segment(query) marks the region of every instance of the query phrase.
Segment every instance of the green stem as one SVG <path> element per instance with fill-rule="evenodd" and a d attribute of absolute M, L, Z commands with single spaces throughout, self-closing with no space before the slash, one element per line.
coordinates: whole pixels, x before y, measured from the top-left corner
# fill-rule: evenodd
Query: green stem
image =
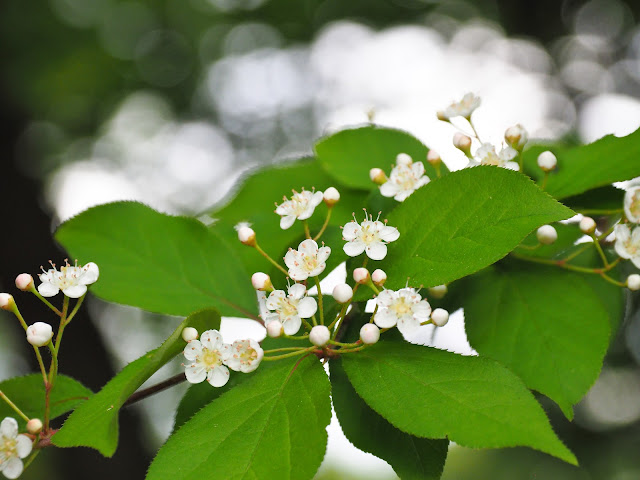
<path fill-rule="evenodd" d="M 26 470 L 30 465 L 36 457 L 37 457 L 41 450 L 42 449 L 38 448 L 34 450 L 33 451 L 33 452 L 26 461 L 23 466 L 23 470 Z"/>
<path fill-rule="evenodd" d="M 617 281 L 604 273 L 605 272 L 601 272 L 600 275 L 604 280 L 617 286 L 622 287 L 627 287 L 627 284 L 622 282 Z"/>
<path fill-rule="evenodd" d="M 282 347 L 280 348 L 271 349 L 263 351 L 266 354 L 271 353 L 286 352 L 297 351 L 306 350 L 310 347 Z"/>
<path fill-rule="evenodd" d="M 611 210 L 603 209 L 585 209 L 581 210 L 575 209 L 574 211 L 577 213 L 585 215 L 611 215 L 618 214 L 623 212 L 622 208 L 618 209 L 609 209 Z"/>
<path fill-rule="evenodd" d="M 0 398 L 2 398 L 18 415 L 26 421 L 28 422 L 30 419 L 3 393 L 5 392 L 0 391 Z"/>
<path fill-rule="evenodd" d="M 309 335 L 307 334 L 300 336 L 292 336 L 285 334 L 281 335 L 285 338 L 293 340 L 303 340 L 308 339 Z"/>
<path fill-rule="evenodd" d="M 326 229 L 329 223 L 331 216 L 332 210 L 332 206 L 328 207 L 327 215 L 323 224 L 319 232 L 313 238 L 314 241 L 317 241 L 319 239 Z"/>
<path fill-rule="evenodd" d="M 318 303 L 320 320 L 320 324 L 324 325 L 323 304 L 323 298 L 320 283 L 318 276 L 315 276 L 314 279 L 317 288 L 318 294 Z"/>
<path fill-rule="evenodd" d="M 338 315 L 328 327 L 329 330 L 331 330 L 339 320 L 343 318 L 351 302 L 348 302 L 342 306 L 341 310 Z M 334 335 L 338 332 L 337 331 L 333 333 L 335 334 Z"/>
<path fill-rule="evenodd" d="M 619 261 L 619 260 L 609 263 L 605 268 L 590 268 L 567 264 L 565 260 L 553 260 L 542 258 L 523 255 L 512 252 L 511 255 L 515 258 L 525 261 L 560 267 L 567 270 L 583 273 L 603 275 L 602 274 L 612 269 Z"/>
<path fill-rule="evenodd" d="M 352 353 L 355 352 L 360 351 L 366 348 L 369 345 L 364 344 L 361 346 L 356 348 L 344 349 L 339 350 L 339 353 L 342 354 Z"/>
<path fill-rule="evenodd" d="M 272 258 L 259 246 L 257 242 L 254 246 L 255 249 L 265 258 L 277 268 L 287 276 L 289 275 L 288 271 L 286 270 L 280 265 Z"/>
<path fill-rule="evenodd" d="M 545 171 L 541 186 L 540 188 L 544 191 L 545 190 L 549 175 L 549 174 L 550 173 Z"/>
<path fill-rule="evenodd" d="M 26 332 L 28 328 L 28 326 L 25 321 L 18 308 L 14 300 L 11 310 L 18 319 L 21 325 L 25 331 Z"/>
<path fill-rule="evenodd" d="M 86 293 L 80 297 L 77 301 L 73 309 L 67 318 L 65 322 L 68 325 L 74 317 L 82 304 L 84 299 L 86 295 Z"/>
<path fill-rule="evenodd" d="M 523 155 L 522 151 L 518 151 L 518 159 L 519 171 L 522 172 L 523 172 Z"/>
<path fill-rule="evenodd" d="M 478 141 L 482 143 L 482 141 L 481 141 L 477 131 L 471 119 L 471 117 L 467 118 L 465 117 L 467 120 L 473 132 L 473 134 Z"/>
<path fill-rule="evenodd" d="M 304 232 L 307 239 L 311 239 L 312 238 L 310 232 L 309 226 L 307 220 L 304 220 L 303 222 Z"/>
<path fill-rule="evenodd" d="M 329 344 L 347 348 L 356 347 L 360 345 L 361 343 L 356 342 L 352 343 L 346 343 L 338 342 L 333 340 L 329 340 L 328 342 Z"/>
<path fill-rule="evenodd" d="M 518 245 L 518 249 L 519 248 L 532 251 L 535 250 L 536 250 L 542 246 L 542 244 L 540 243 L 536 244 L 538 245 L 532 246 L 522 244 Z"/>
<path fill-rule="evenodd" d="M 591 236 L 593 240 L 594 245 L 599 255 L 602 260 L 605 267 L 608 267 L 609 263 L 603 250 L 598 240 L 595 235 L 592 234 Z"/>
<path fill-rule="evenodd" d="M 293 352 L 282 355 L 269 357 L 263 357 L 262 361 L 274 361 L 286 358 L 292 357 L 309 352 L 310 352 L 316 349 L 316 348 L 317 347 L 313 346 L 308 348 L 297 351 L 298 352 Z"/>
<path fill-rule="evenodd" d="M 47 376 L 46 369 L 44 365 L 42 357 L 39 351 L 39 348 L 34 345 L 33 348 L 38 361 L 39 366 L 43 377 L 43 381 L 46 388 L 47 382 Z M 50 341 L 49 344 L 51 343 Z"/>

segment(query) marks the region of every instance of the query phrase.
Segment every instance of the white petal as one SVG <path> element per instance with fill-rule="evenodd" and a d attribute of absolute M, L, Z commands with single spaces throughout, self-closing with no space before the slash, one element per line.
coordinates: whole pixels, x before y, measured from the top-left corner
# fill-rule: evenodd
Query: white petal
<path fill-rule="evenodd" d="M 207 330 L 201 334 L 200 341 L 203 347 L 209 350 L 220 350 L 223 345 L 222 337 L 218 331 L 214 330 Z"/>
<path fill-rule="evenodd" d="M 79 284 L 77 285 L 73 285 L 62 290 L 64 294 L 68 297 L 73 298 L 79 298 L 85 294 L 87 290 L 87 289 L 86 285 Z"/>
<path fill-rule="evenodd" d="M 207 376 L 207 380 L 212 386 L 217 387 L 222 387 L 228 382 L 229 378 L 229 372 L 228 368 L 223 365 L 220 365 L 210 370 Z"/>
<path fill-rule="evenodd" d="M 635 227 L 632 232 L 631 235 L 631 243 L 635 246 L 640 247 L 640 227 Z"/>
<path fill-rule="evenodd" d="M 379 233 L 381 239 L 387 242 L 391 242 L 396 240 L 399 238 L 400 234 L 397 228 L 388 226 L 384 226 L 380 231 L 380 235 Z"/>
<path fill-rule="evenodd" d="M 291 249 L 290 248 L 285 255 L 284 259 L 285 265 L 289 268 L 290 268 L 294 267 L 296 263 L 300 263 L 299 258 L 299 253 L 295 250 Z"/>
<path fill-rule="evenodd" d="M 300 317 L 305 318 L 309 318 L 315 314 L 317 310 L 317 304 L 315 299 L 311 297 L 306 297 L 299 301 L 298 308 L 298 313 Z"/>
<path fill-rule="evenodd" d="M 57 287 L 51 283 L 47 282 L 43 282 L 45 283 L 41 283 L 38 287 L 38 292 L 44 297 L 51 297 L 57 295 L 59 291 L 60 291 L 58 287 Z"/>
<path fill-rule="evenodd" d="M 398 320 L 397 326 L 398 330 L 404 335 L 408 335 L 412 333 L 419 328 L 420 322 L 412 317 L 407 315 Z"/>
<path fill-rule="evenodd" d="M 24 434 L 17 435 L 16 450 L 17 455 L 21 458 L 25 458 L 31 453 L 33 444 L 32 440 Z"/>
<path fill-rule="evenodd" d="M 423 300 L 418 303 L 412 307 L 413 317 L 420 322 L 426 321 L 428 320 L 432 310 L 430 304 L 425 300 Z"/>
<path fill-rule="evenodd" d="M 99 269 L 97 265 L 92 262 L 88 262 L 83 268 L 84 273 L 80 276 L 79 281 L 83 284 L 87 285 L 93 283 L 97 281 L 99 277 Z"/>
<path fill-rule="evenodd" d="M 405 190 L 398 193 L 398 194 L 394 196 L 394 199 L 399 202 L 402 202 L 412 194 L 414 190 Z"/>
<path fill-rule="evenodd" d="M 318 251 L 318 244 L 314 240 L 310 239 L 305 239 L 307 240 L 302 241 L 299 246 L 298 251 L 307 255 L 315 256 Z"/>
<path fill-rule="evenodd" d="M 510 170 L 514 171 L 518 171 L 520 170 L 519 163 L 510 161 L 505 163 L 504 168 Z"/>
<path fill-rule="evenodd" d="M 186 378 L 189 383 L 200 383 L 206 379 L 207 375 L 205 368 L 203 366 L 196 364 L 193 364 L 185 366 L 185 374 Z"/>
<path fill-rule="evenodd" d="M 382 328 L 390 328 L 396 325 L 398 319 L 396 315 L 389 309 L 384 308 L 379 310 L 375 315 L 374 320 L 375 324 Z"/>
<path fill-rule="evenodd" d="M 347 243 L 342 247 L 344 251 L 348 256 L 353 257 L 360 255 L 365 249 L 365 244 L 361 240 L 352 241 Z"/>
<path fill-rule="evenodd" d="M 276 310 L 281 302 L 287 296 L 283 290 L 273 290 L 269 295 L 266 301 L 266 305 L 269 310 Z"/>
<path fill-rule="evenodd" d="M 310 200 L 310 204 L 313 205 L 314 208 L 320 204 L 323 200 L 324 195 L 322 191 L 318 191 L 314 193 Z"/>
<path fill-rule="evenodd" d="M 424 166 L 422 162 L 416 162 L 412 164 L 411 168 L 413 175 L 417 178 L 421 177 L 424 173 L 425 171 Z"/>
<path fill-rule="evenodd" d="M 23 462 L 19 458 L 13 457 L 8 460 L 1 466 L 3 467 L 2 472 L 5 477 L 9 479 L 14 479 L 18 478 L 21 474 L 23 470 Z"/>
<path fill-rule="evenodd" d="M 193 340 L 188 343 L 185 347 L 183 352 L 186 359 L 189 361 L 194 362 L 197 357 L 202 355 L 202 343 L 198 340 Z"/>
<path fill-rule="evenodd" d="M 387 246 L 380 242 L 375 242 L 366 247 L 366 252 L 367 256 L 373 260 L 380 260 L 384 259 L 387 253 Z"/>
<path fill-rule="evenodd" d="M 324 271 L 326 267 L 326 263 L 321 263 L 314 269 L 309 272 L 308 272 L 307 276 L 310 277 L 314 277 L 319 275 Z"/>
<path fill-rule="evenodd" d="M 388 307 L 394 302 L 398 295 L 394 291 L 385 289 L 375 299 L 378 306 L 383 308 Z"/>
<path fill-rule="evenodd" d="M 628 259 L 632 257 L 631 256 L 630 254 L 627 250 L 625 245 L 623 241 L 617 238 L 614 247 L 616 252 L 620 257 L 624 259 Z"/>
<path fill-rule="evenodd" d="M 380 186 L 380 193 L 385 197 L 393 197 L 398 193 L 399 189 L 398 185 L 390 181 L 386 182 Z"/>
<path fill-rule="evenodd" d="M 289 268 L 288 273 L 289 277 L 296 281 L 303 281 L 307 279 L 310 275 L 310 273 L 303 269 L 299 267 L 293 266 L 295 267 Z"/>
<path fill-rule="evenodd" d="M 342 235 L 344 240 L 351 241 L 358 237 L 360 230 L 360 225 L 356 222 L 352 221 L 347 223 L 344 227 L 342 231 Z"/>
<path fill-rule="evenodd" d="M 326 246 L 319 248 L 317 255 L 317 260 L 320 262 L 326 262 L 326 261 L 330 255 L 331 251 L 331 247 Z"/>
<path fill-rule="evenodd" d="M 306 288 L 303 284 L 295 283 L 289 287 L 288 292 L 290 297 L 297 300 L 302 298 L 305 294 L 306 292 Z"/>
<path fill-rule="evenodd" d="M 10 417 L 6 417 L 0 424 L 0 436 L 12 439 L 18 435 L 18 424 L 15 419 Z"/>
<path fill-rule="evenodd" d="M 291 227 L 295 221 L 296 217 L 292 215 L 289 215 L 282 217 L 280 221 L 280 227 L 281 229 L 285 230 Z"/>
<path fill-rule="evenodd" d="M 283 329 L 286 335 L 295 335 L 299 330 L 302 324 L 301 320 L 299 316 L 295 315 L 286 320 L 283 324 Z"/>

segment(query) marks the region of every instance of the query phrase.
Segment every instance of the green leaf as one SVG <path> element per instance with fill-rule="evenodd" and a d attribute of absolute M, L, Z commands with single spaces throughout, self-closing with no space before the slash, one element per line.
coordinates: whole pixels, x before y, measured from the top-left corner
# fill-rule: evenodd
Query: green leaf
<path fill-rule="evenodd" d="M 248 380 L 216 399 L 201 410 L 168 439 L 150 466 L 147 480 L 199 480 L 205 478 L 238 479 L 311 479 L 322 461 L 326 447 L 327 435 L 325 429 L 331 418 L 329 381 L 318 359 L 312 355 L 302 358 L 295 358 L 274 362 L 264 362 Z"/>
<path fill-rule="evenodd" d="M 565 198 L 562 203 L 579 213 L 596 216 L 597 215 L 622 214 L 625 190 L 608 185 L 603 187 L 598 188 L 570 197 Z"/>
<path fill-rule="evenodd" d="M 573 418 L 572 406 L 582 398 L 598 377 L 608 345 L 610 330 L 607 311 L 582 275 L 552 267 L 516 262 L 467 278 L 465 284 L 467 293 L 464 297 L 465 327 L 470 344 L 481 354 L 499 361 L 521 377 L 527 386 L 548 396 L 558 404 L 568 418 Z"/>
<path fill-rule="evenodd" d="M 359 449 L 377 456 L 390 464 L 400 478 L 420 480 L 439 479 L 442 473 L 447 455 L 449 442 L 445 439 L 431 439 L 415 437 L 396 428 L 370 408 L 357 394 L 349 382 L 339 359 L 335 359 L 330 362 L 330 373 L 333 405 L 341 427 L 346 437 Z"/>
<path fill-rule="evenodd" d="M 550 197 L 538 188 L 524 175 L 501 168 L 489 166 L 480 166 L 450 173 L 418 190 L 393 211 L 388 223 L 399 229 L 400 239 L 389 245 L 389 253 L 383 264 L 389 278 L 388 282 L 391 289 L 404 286 L 408 276 L 414 285 L 422 284 L 429 286 L 444 284 L 475 272 L 497 261 L 512 250 L 534 229 L 541 225 L 572 217 L 573 212 Z"/>
<path fill-rule="evenodd" d="M 199 309 L 214 306 L 225 315 L 234 315 L 255 313 L 255 292 L 251 287 L 249 277 L 234 254 L 217 235 L 195 219 L 162 214 L 144 205 L 133 202 L 118 202 L 92 208 L 65 222 L 56 233 L 56 239 L 69 251 L 70 255 L 84 263 L 93 261 L 100 267 L 100 280 L 91 286 L 91 291 L 106 300 L 139 307 L 151 311 L 183 316 Z M 254 309 L 248 312 L 239 305 L 248 305 Z"/>
<path fill-rule="evenodd" d="M 323 190 L 333 185 L 340 191 L 341 197 L 339 202 L 333 207 L 329 227 L 318 243 L 324 241 L 333 249 L 327 264 L 327 273 L 342 262 L 346 257 L 342 250 L 342 237 L 339 227 L 347 223 L 351 218 L 352 212 L 361 210 L 366 198 L 366 192 L 361 192 L 342 186 L 324 171 L 315 159 L 303 159 L 294 163 L 281 164 L 256 171 L 247 178 L 229 203 L 220 209 L 214 211 L 209 214 L 217 220 L 211 227 L 234 251 L 248 272 L 262 271 L 270 275 L 277 289 L 283 289 L 285 284 L 285 276 L 274 267 L 254 249 L 241 244 L 233 227 L 239 222 L 244 221 L 249 222 L 256 233 L 258 245 L 284 268 L 283 258 L 288 248 L 298 248 L 299 243 L 305 238 L 302 223 L 296 220 L 293 226 L 286 230 L 280 228 L 280 216 L 274 213 L 274 203 L 281 203 L 284 195 L 290 197 L 292 190 L 310 189 Z M 316 207 L 314 214 L 308 221 L 310 226 L 311 234 L 315 236 L 320 229 L 326 217 L 327 208 L 323 203 Z M 255 293 L 251 299 L 255 305 Z"/>
<path fill-rule="evenodd" d="M 592 189 L 608 185 L 614 182 L 627 180 L 640 176 L 640 129 L 625 137 L 619 138 L 612 135 L 608 135 L 590 144 L 577 147 L 533 147 L 524 151 L 524 160 L 527 173 L 540 182 L 544 175 L 542 171 L 537 167 L 537 157 L 542 151 L 550 149 L 556 156 L 558 161 L 556 169 L 550 173 L 545 190 L 558 199 L 577 195 Z"/>
<path fill-rule="evenodd" d="M 344 130 L 320 140 L 315 147 L 316 155 L 326 170 L 342 183 L 351 187 L 364 190 L 375 190 L 379 187 L 370 180 L 369 174 L 370 168 L 380 168 L 389 175 L 392 165 L 396 163 L 396 156 L 400 153 L 405 153 L 411 156 L 414 162 L 420 161 L 424 164 L 426 175 L 433 179 L 437 178 L 436 170 L 425 160 L 429 149 L 417 139 L 405 131 L 374 126 L 367 126 Z M 447 167 L 442 163 L 440 169 L 443 174 L 448 173 Z"/>
<path fill-rule="evenodd" d="M 45 392 L 42 374 L 33 374 L 11 378 L 0 382 L 0 390 L 30 418 L 38 418 L 44 421 Z M 94 393 L 74 379 L 64 375 L 58 375 L 50 397 L 51 406 L 49 418 L 54 419 L 72 410 L 89 398 Z M 26 427 L 26 423 L 7 403 L 0 399 L 0 418 L 12 417 L 18 421 L 21 430 Z"/>
<path fill-rule="evenodd" d="M 182 330 L 187 327 L 194 327 L 200 332 L 210 329 L 220 329 L 220 315 L 216 310 L 208 309 L 196 312 L 184 320 L 166 341 L 158 348 L 144 355 L 128 365 L 112 379 L 97 393 L 73 412 L 66 421 L 61 429 L 51 438 L 54 444 L 61 447 L 88 446 L 94 448 L 107 457 L 112 456 L 117 448 L 118 438 L 118 416 L 120 409 L 131 395 L 152 375 L 170 360 L 183 351 L 185 343 L 181 336 Z"/>
<path fill-rule="evenodd" d="M 575 457 L 554 434 L 542 409 L 531 393 L 517 376 L 496 361 L 487 358 L 457 355 L 450 352 L 403 343 L 382 341 L 360 352 L 343 356 L 343 366 L 354 388 L 370 407 L 399 429 L 412 435 L 430 438 L 447 438 L 463 446 L 488 448 L 519 446 L 528 446 L 558 457 L 576 465 Z"/>

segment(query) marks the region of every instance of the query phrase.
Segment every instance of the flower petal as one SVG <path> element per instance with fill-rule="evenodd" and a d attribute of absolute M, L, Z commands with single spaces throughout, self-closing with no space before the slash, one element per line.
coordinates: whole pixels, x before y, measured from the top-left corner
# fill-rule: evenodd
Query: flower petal
<path fill-rule="evenodd" d="M 202 355 L 202 343 L 198 340 L 193 340 L 187 344 L 184 349 L 183 353 L 186 359 L 192 362 L 196 360 L 196 358 Z"/>
<path fill-rule="evenodd" d="M 301 253 L 312 256 L 316 255 L 318 251 L 318 244 L 314 240 L 310 239 L 305 239 L 307 240 L 302 241 L 299 245 L 298 251 Z"/>
<path fill-rule="evenodd" d="M 397 293 L 392 290 L 385 289 L 375 298 L 376 302 L 378 306 L 382 308 L 389 307 L 395 300 L 397 297 Z"/>
<path fill-rule="evenodd" d="M 354 257 L 362 254 L 365 249 L 365 245 L 363 241 L 359 240 L 355 240 L 347 243 L 343 247 L 343 249 L 346 254 L 351 257 Z"/>
<path fill-rule="evenodd" d="M 93 283 L 97 281 L 99 277 L 99 267 L 93 262 L 88 262 L 83 268 L 83 273 L 79 279 L 80 283 L 87 285 Z"/>
<path fill-rule="evenodd" d="M 288 288 L 288 293 L 290 297 L 296 300 L 300 299 L 304 296 L 306 292 L 306 288 L 303 284 L 295 283 Z"/>
<path fill-rule="evenodd" d="M 380 242 L 375 242 L 366 247 L 366 252 L 367 256 L 373 260 L 380 260 L 384 259 L 387 253 L 387 246 Z"/>
<path fill-rule="evenodd" d="M 19 477 L 23 471 L 23 462 L 19 458 L 13 457 L 8 460 L 2 464 L 2 472 L 5 477 L 9 479 L 15 479 Z"/>
<path fill-rule="evenodd" d="M 286 335 L 293 335 L 298 332 L 300 328 L 302 323 L 300 317 L 297 315 L 289 317 L 286 321 L 283 322 L 283 329 Z"/>
<path fill-rule="evenodd" d="M 408 315 L 405 315 L 398 321 L 397 326 L 398 330 L 404 335 L 408 335 L 414 332 L 420 327 L 420 321 Z"/>
<path fill-rule="evenodd" d="M 214 330 L 207 330 L 201 334 L 200 341 L 203 347 L 209 350 L 221 350 L 223 344 L 222 337 L 218 331 Z"/>
<path fill-rule="evenodd" d="M 203 366 L 193 363 L 195 364 L 187 365 L 185 367 L 185 374 L 186 378 L 189 383 L 200 383 L 206 379 L 207 375 L 205 368 Z"/>
<path fill-rule="evenodd" d="M 347 223 L 344 227 L 342 231 L 342 235 L 344 240 L 351 241 L 357 238 L 361 227 L 356 221 L 352 221 Z"/>
<path fill-rule="evenodd" d="M 217 387 L 222 387 L 228 382 L 229 378 L 229 371 L 227 367 L 223 365 L 220 365 L 210 370 L 207 376 L 207 380 L 212 386 Z"/>
<path fill-rule="evenodd" d="M 399 188 L 397 184 L 393 183 L 392 181 L 388 181 L 386 182 L 380 186 L 380 192 L 382 196 L 387 197 L 394 197 L 399 192 Z M 343 234 L 344 236 L 344 231 Z"/>
<path fill-rule="evenodd" d="M 32 451 L 33 443 L 31 439 L 27 436 L 23 434 L 17 435 L 16 444 L 16 452 L 19 458 L 23 458 L 27 457 Z"/>
<path fill-rule="evenodd" d="M 15 419 L 10 417 L 6 417 L 0 424 L 0 435 L 6 438 L 13 439 L 18 435 L 18 424 Z"/>
<path fill-rule="evenodd" d="M 62 290 L 64 295 L 71 298 L 79 298 L 83 296 L 87 291 L 86 285 L 80 284 L 72 285 Z"/>
<path fill-rule="evenodd" d="M 412 307 L 412 311 L 414 318 L 420 322 L 426 321 L 428 320 L 432 310 L 430 304 L 425 300 L 420 301 Z"/>
<path fill-rule="evenodd" d="M 375 324 L 381 328 L 390 328 L 396 325 L 398 320 L 396 315 L 389 309 L 385 308 L 379 310 L 375 315 L 374 320 Z"/>
<path fill-rule="evenodd" d="M 43 283 L 41 283 L 38 287 L 38 292 L 44 297 L 51 297 L 57 295 L 59 291 L 60 291 L 58 287 L 57 287 L 51 283 L 47 282 Z"/>
<path fill-rule="evenodd" d="M 315 299 L 311 297 L 302 298 L 298 304 L 298 313 L 300 317 L 305 318 L 309 318 L 315 314 L 317 310 L 317 303 Z"/>
<path fill-rule="evenodd" d="M 322 246 L 318 251 L 317 256 L 317 260 L 320 262 L 326 262 L 331 253 L 331 248 L 327 246 Z"/>
<path fill-rule="evenodd" d="M 266 305 L 269 310 L 276 310 L 281 302 L 286 298 L 286 293 L 282 290 L 273 290 L 269 295 L 266 301 Z"/>
<path fill-rule="evenodd" d="M 393 242 L 399 238 L 400 234 L 397 228 L 389 226 L 383 226 L 380 231 L 380 238 L 387 242 Z"/>
<path fill-rule="evenodd" d="M 284 230 L 285 230 L 291 227 L 295 221 L 296 217 L 293 215 L 289 215 L 282 217 L 280 221 L 280 228 Z"/>

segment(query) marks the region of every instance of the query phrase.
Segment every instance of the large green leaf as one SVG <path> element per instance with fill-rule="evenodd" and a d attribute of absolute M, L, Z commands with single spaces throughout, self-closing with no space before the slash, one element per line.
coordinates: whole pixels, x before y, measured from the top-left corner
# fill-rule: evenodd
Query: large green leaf
<path fill-rule="evenodd" d="M 546 395 L 557 403 L 569 419 L 573 417 L 572 406 L 582 398 L 598 377 L 607 348 L 610 331 L 607 311 L 582 275 L 551 267 L 519 262 L 489 270 L 465 280 L 466 293 L 463 297 L 465 316 L 465 326 L 469 342 L 481 354 L 498 360 L 520 376 L 528 387 Z"/>
<path fill-rule="evenodd" d="M 497 261 L 512 250 L 533 230 L 541 225 L 571 217 L 573 212 L 553 199 L 537 187 L 524 175 L 501 168 L 489 166 L 480 166 L 455 172 L 430 183 L 417 191 L 394 210 L 389 218 L 389 225 L 397 227 L 400 232 L 399 240 L 389 245 L 389 253 L 384 262 L 390 288 L 403 287 L 408 276 L 414 285 L 432 286 L 447 283 L 477 271 Z"/>
<path fill-rule="evenodd" d="M 144 355 L 128 365 L 112 379 L 97 393 L 73 412 L 66 421 L 61 429 L 51 438 L 54 444 L 61 447 L 88 446 L 96 449 L 106 456 L 111 457 L 117 448 L 118 438 L 118 416 L 120 409 L 131 395 L 154 373 L 183 350 L 185 343 L 181 336 L 182 330 L 186 327 L 194 327 L 200 332 L 210 329 L 220 329 L 220 314 L 215 310 L 209 309 L 197 312 L 185 319 L 166 341 L 158 348 Z"/>
<path fill-rule="evenodd" d="M 412 435 L 433 438 L 447 438 L 463 446 L 492 448 L 496 447 L 529 446 L 575 464 L 576 458 L 555 435 L 542 409 L 531 393 L 517 376 L 499 363 L 487 358 L 457 355 L 450 352 L 403 343 L 382 341 L 356 354 L 343 355 L 343 366 L 354 388 L 370 407 L 399 429 Z"/>
<path fill-rule="evenodd" d="M 33 374 L 11 378 L 0 382 L 0 390 L 30 418 L 38 418 L 44 421 L 45 392 L 42 374 Z M 50 395 L 51 408 L 49 417 L 53 419 L 75 408 L 89 398 L 93 392 L 72 378 L 64 375 L 58 375 L 53 389 Z M 18 421 L 21 429 L 25 428 L 26 422 L 13 411 L 6 402 L 0 400 L 0 418 L 13 417 Z"/>
<path fill-rule="evenodd" d="M 177 315 L 186 315 L 198 309 L 214 306 L 225 315 L 241 315 L 255 312 L 255 294 L 247 274 L 234 254 L 217 235 L 195 219 L 162 214 L 144 205 L 133 202 L 118 202 L 92 208 L 62 224 L 56 233 L 56 238 L 72 255 L 83 263 L 93 261 L 100 267 L 100 279 L 91 288 L 92 292 L 107 300 L 139 307 L 151 311 Z"/>
<path fill-rule="evenodd" d="M 267 253 L 284 267 L 283 258 L 288 248 L 298 248 L 299 243 L 305 238 L 302 223 L 298 220 L 288 230 L 282 230 L 279 225 L 281 217 L 274 213 L 274 203 L 281 203 L 284 195 L 290 197 L 292 189 L 297 191 L 314 189 L 322 191 L 331 186 L 336 187 L 340 192 L 341 200 L 333 207 L 329 227 L 319 242 L 324 241 L 333 249 L 327 264 L 327 273 L 346 258 L 342 250 L 341 232 L 338 227 L 347 223 L 351 218 L 352 212 L 361 210 L 366 198 L 366 192 L 361 192 L 342 186 L 322 169 L 315 159 L 303 159 L 296 162 L 277 165 L 256 171 L 246 179 L 228 204 L 220 209 L 212 211 L 210 215 L 217 220 L 211 227 L 236 253 L 248 273 L 261 271 L 269 274 L 277 289 L 284 289 L 284 276 L 254 249 L 241 244 L 233 227 L 239 222 L 248 221 L 256 233 L 258 243 Z M 326 217 L 327 208 L 323 203 L 315 208 L 314 215 L 308 220 L 312 236 L 319 231 Z"/>
<path fill-rule="evenodd" d="M 426 175 L 433 179 L 437 177 L 435 169 L 425 160 L 429 149 L 409 133 L 399 130 L 374 126 L 366 126 L 353 129 L 344 130 L 320 140 L 315 147 L 316 155 L 326 170 L 342 183 L 358 189 L 374 190 L 379 187 L 370 180 L 369 174 L 370 168 L 380 168 L 388 174 L 391 169 L 391 165 L 396 163 L 396 156 L 400 153 L 405 153 L 411 156 L 414 162 L 420 161 L 424 163 Z M 447 167 L 441 163 L 441 173 L 448 173 Z"/>
<path fill-rule="evenodd" d="M 429 480 L 438 480 L 442 473 L 448 450 L 449 441 L 445 439 L 431 439 L 415 437 L 396 428 L 370 408 L 357 394 L 349 382 L 339 359 L 335 359 L 330 362 L 330 373 L 333 405 L 345 436 L 359 449 L 377 456 L 388 462 L 402 479 Z"/>
<path fill-rule="evenodd" d="M 270 363 L 265 362 L 248 380 L 216 399 L 201 410 L 175 433 L 160 450 L 150 467 L 147 480 L 198 480 L 207 478 L 236 479 L 312 479 L 324 456 L 327 438 L 326 428 L 331 416 L 329 394 L 331 385 L 316 356 L 310 355 L 302 359 L 296 358 Z"/>
<path fill-rule="evenodd" d="M 625 137 L 619 138 L 612 135 L 608 135 L 590 144 L 577 147 L 532 147 L 524 152 L 524 159 L 527 172 L 540 182 L 544 174 L 537 166 L 537 156 L 543 151 L 549 149 L 555 154 L 558 160 L 557 168 L 549 174 L 546 191 L 558 199 L 577 195 L 592 189 L 608 185 L 614 182 L 632 179 L 640 175 L 640 129 Z"/>

